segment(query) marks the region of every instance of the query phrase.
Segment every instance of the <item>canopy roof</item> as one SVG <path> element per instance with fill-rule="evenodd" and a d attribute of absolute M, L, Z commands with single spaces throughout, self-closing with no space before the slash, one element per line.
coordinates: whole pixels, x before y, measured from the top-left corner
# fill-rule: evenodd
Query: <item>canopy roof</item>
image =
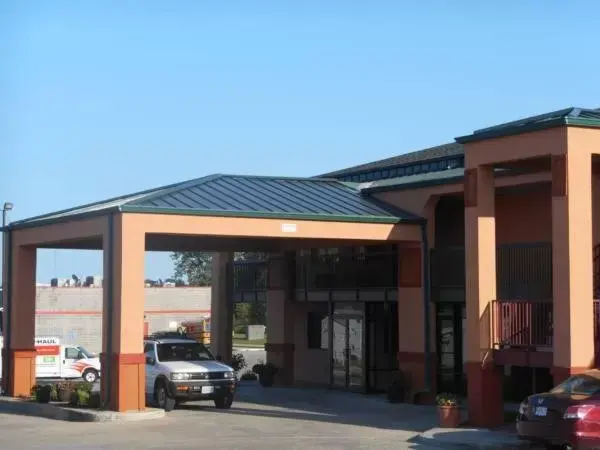
<path fill-rule="evenodd" d="M 332 179 L 271 177 L 217 174 L 89 204 L 11 223 L 9 228 L 22 228 L 66 221 L 117 212 L 167 214 L 233 217 L 319 220 L 326 221 L 384 223 L 412 223 L 421 222 L 422 218 L 410 213 L 393 207 L 361 193 L 357 184 L 347 183 Z"/>

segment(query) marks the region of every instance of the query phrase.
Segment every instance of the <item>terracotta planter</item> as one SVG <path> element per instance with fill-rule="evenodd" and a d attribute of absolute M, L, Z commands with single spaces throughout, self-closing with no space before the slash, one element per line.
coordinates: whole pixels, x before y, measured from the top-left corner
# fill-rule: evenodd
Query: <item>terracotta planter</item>
<path fill-rule="evenodd" d="M 438 406 L 439 418 L 440 422 L 440 426 L 444 428 L 457 428 L 461 421 L 460 416 L 460 409 L 456 406 Z"/>

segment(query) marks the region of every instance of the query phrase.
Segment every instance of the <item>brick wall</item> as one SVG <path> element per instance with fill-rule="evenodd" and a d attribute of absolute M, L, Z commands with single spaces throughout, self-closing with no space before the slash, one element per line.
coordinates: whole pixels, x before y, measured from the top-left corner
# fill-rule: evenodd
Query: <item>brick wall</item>
<path fill-rule="evenodd" d="M 60 288 L 38 287 L 36 295 L 36 336 L 57 336 L 65 343 L 82 345 L 94 352 L 100 352 L 102 347 L 102 288 Z M 168 329 L 170 324 L 174 322 L 178 324 L 186 320 L 194 320 L 210 314 L 211 291 L 210 287 L 192 288 L 145 288 L 145 312 L 150 332 Z"/>

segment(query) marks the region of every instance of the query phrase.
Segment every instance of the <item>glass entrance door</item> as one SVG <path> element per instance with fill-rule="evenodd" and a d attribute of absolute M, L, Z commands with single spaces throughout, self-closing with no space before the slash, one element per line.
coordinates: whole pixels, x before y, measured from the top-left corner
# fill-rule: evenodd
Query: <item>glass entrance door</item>
<path fill-rule="evenodd" d="M 332 323 L 331 383 L 333 387 L 354 390 L 364 390 L 364 359 L 363 355 L 364 331 L 364 326 L 362 314 L 362 305 L 341 305 L 334 305 L 334 313 Z"/>
<path fill-rule="evenodd" d="M 366 305 L 366 363 L 367 391 L 371 393 L 385 392 L 393 380 L 398 368 L 398 303 L 373 302 Z"/>
<path fill-rule="evenodd" d="M 438 366 L 438 392 L 454 392 L 458 394 L 466 394 L 466 378 L 464 374 L 463 364 L 464 346 L 464 334 L 466 330 L 466 319 L 464 303 L 441 303 L 437 305 L 437 332 Z"/>

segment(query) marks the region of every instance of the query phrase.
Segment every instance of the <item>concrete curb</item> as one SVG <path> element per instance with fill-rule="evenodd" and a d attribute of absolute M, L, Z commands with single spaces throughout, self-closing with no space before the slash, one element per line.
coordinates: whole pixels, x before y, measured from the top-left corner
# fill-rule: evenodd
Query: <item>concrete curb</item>
<path fill-rule="evenodd" d="M 483 449 L 490 450 L 531 448 L 531 443 L 520 440 L 515 436 L 493 431 L 480 429 L 452 429 L 434 428 L 411 439 L 411 442 L 418 444 L 437 446 L 443 446 L 443 448 Z"/>
<path fill-rule="evenodd" d="M 126 412 L 102 411 L 84 410 L 75 408 L 71 408 L 50 404 L 43 404 L 30 401 L 6 397 L 0 399 L 0 413 L 14 414 L 41 417 L 49 419 L 76 422 L 129 422 L 156 419 L 165 417 L 165 411 L 160 409 L 148 408 L 144 411 Z"/>

